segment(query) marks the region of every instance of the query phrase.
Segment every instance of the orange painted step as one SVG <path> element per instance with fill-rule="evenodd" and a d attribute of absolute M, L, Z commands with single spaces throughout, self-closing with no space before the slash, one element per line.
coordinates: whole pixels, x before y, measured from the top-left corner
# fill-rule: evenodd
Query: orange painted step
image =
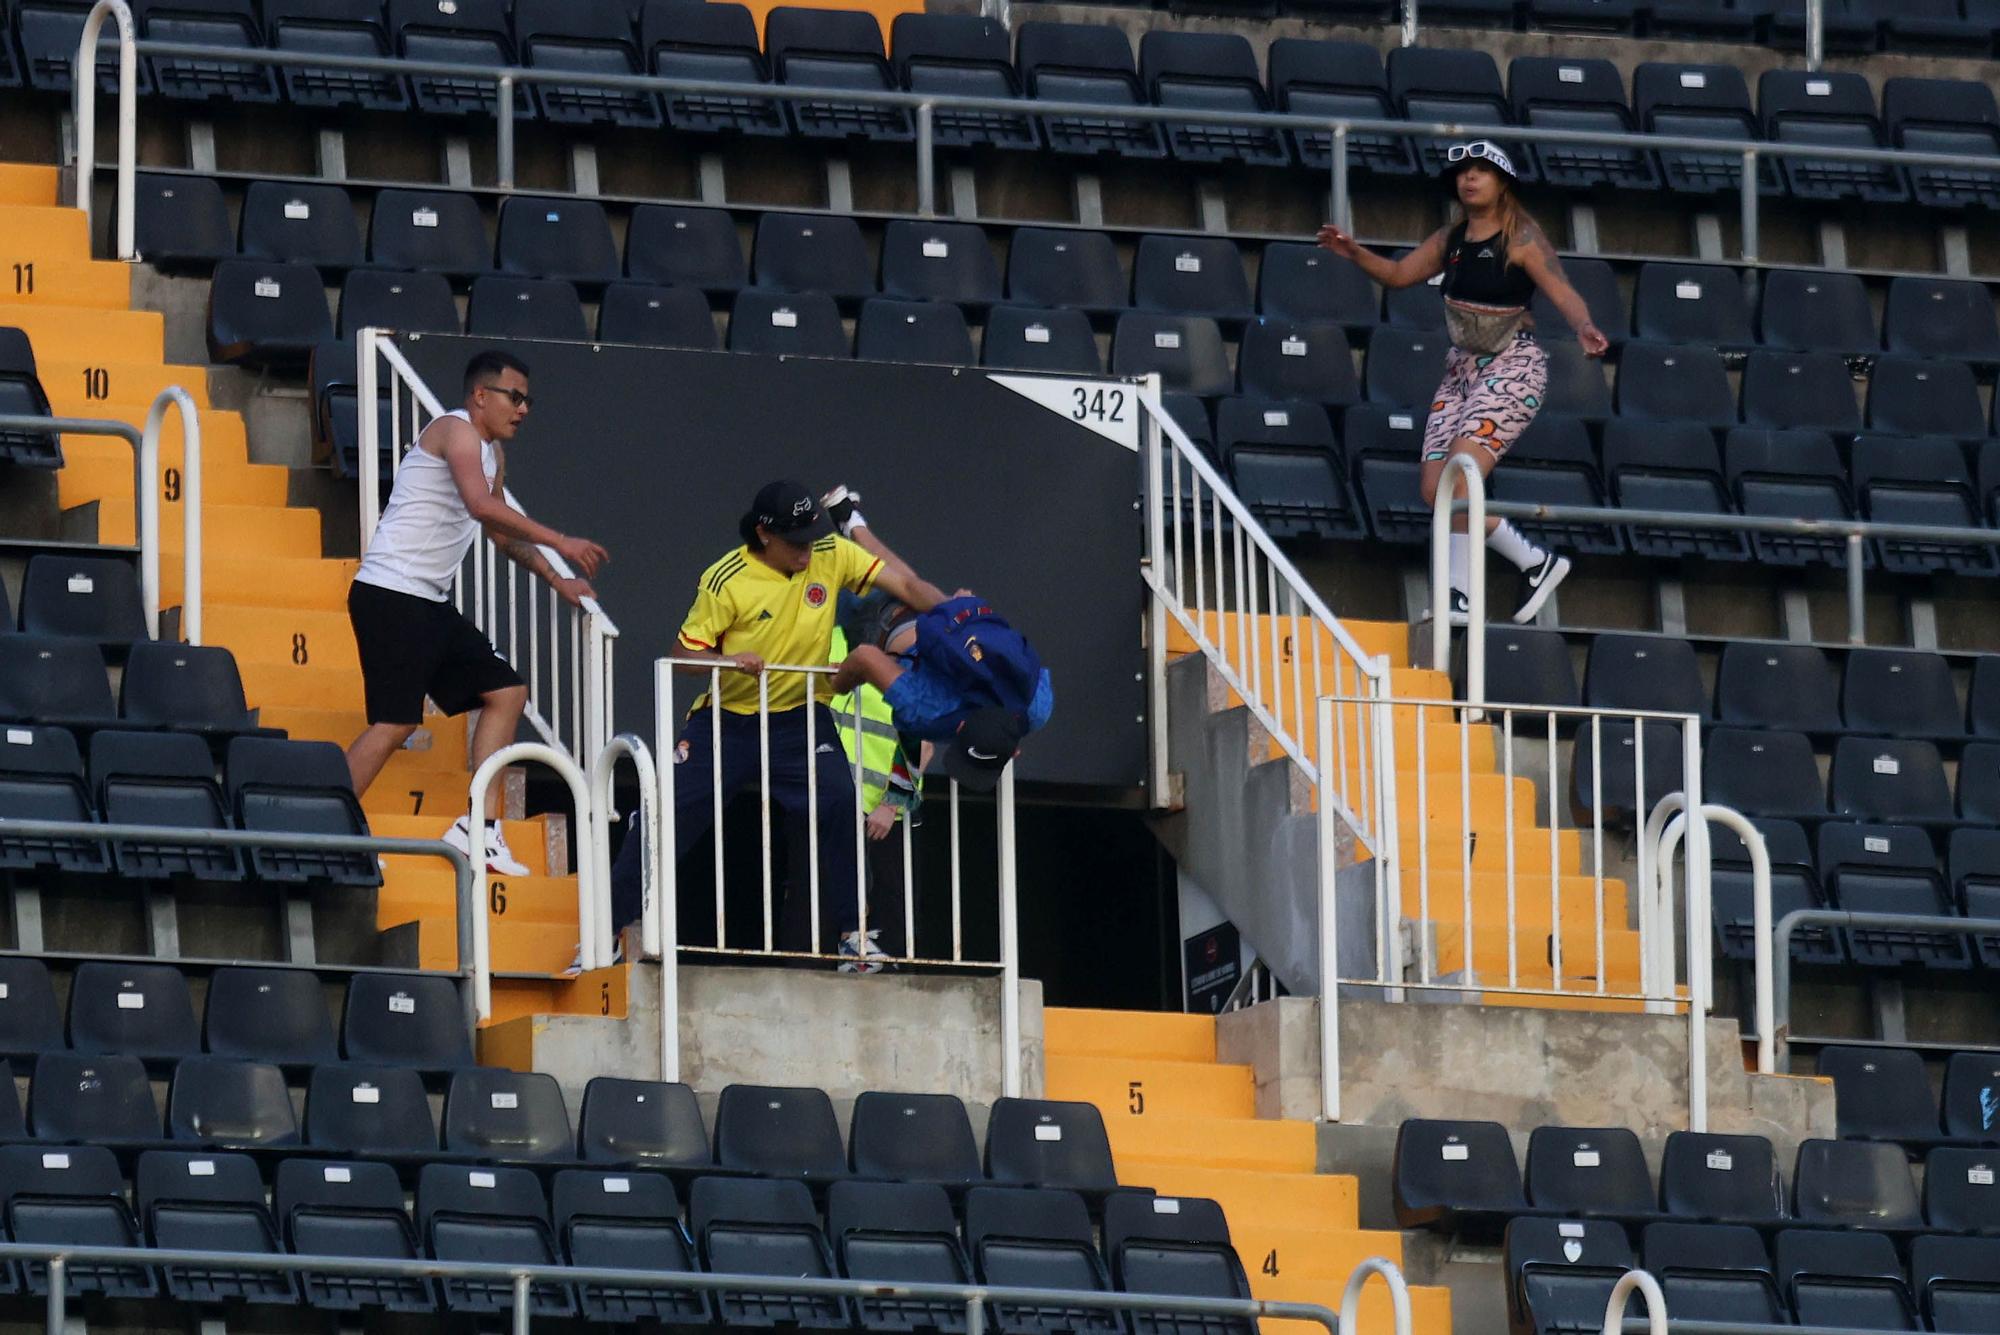
<path fill-rule="evenodd" d="M 1282 1173 L 1224 1169 L 1168 1160 L 1117 1159 L 1118 1179 L 1126 1185 L 1149 1186 L 1165 1194 L 1209 1197 L 1222 1203 L 1227 1216 L 1255 1211 L 1272 1226 L 1327 1229 L 1351 1229 L 1357 1226 L 1357 1186 L 1352 1176 L 1328 1174 Z"/>
<path fill-rule="evenodd" d="M 7 216 L 24 211 L 0 204 L 0 318 L 22 305 L 73 307 L 121 311 L 128 310 L 131 298 L 131 268 L 126 264 L 68 255 L 60 239 L 25 242 L 4 234 Z"/>
<path fill-rule="evenodd" d="M 88 262 L 91 254 L 87 222 L 80 209 L 55 206 L 36 206 L 0 203 L 0 300 L 28 293 L 18 290 L 26 286 L 26 274 L 16 275 L 10 266 L 49 261 Z"/>
<path fill-rule="evenodd" d="M 1438 920 L 1458 922 L 1463 918 L 1463 867 L 1457 862 L 1441 866 L 1434 862 L 1429 869 L 1428 916 Z M 1516 874 L 1514 889 L 1516 921 L 1547 929 L 1555 917 L 1548 878 Z M 1507 879 L 1503 873 L 1474 871 L 1471 879 L 1473 923 L 1503 924 L 1507 918 Z M 1559 879 L 1556 902 L 1564 919 L 1596 921 L 1594 877 L 1566 876 Z M 1621 925 L 1627 921 L 1627 889 L 1622 881 L 1607 877 L 1603 884 L 1604 919 L 1608 924 Z M 1420 914 L 1419 868 L 1415 863 L 1404 865 L 1402 912 L 1412 918 Z"/>
<path fill-rule="evenodd" d="M 1401 1266 L 1403 1249 L 1401 1235 L 1390 1231 L 1283 1228 L 1269 1227 L 1255 1211 L 1243 1220 L 1229 1219 L 1230 1234 L 1247 1271 L 1254 1270 L 1280 1278 L 1303 1277 L 1330 1280 L 1343 1285 L 1356 1266 L 1371 1257 L 1381 1257 Z"/>
<path fill-rule="evenodd" d="M 27 332 L 39 365 L 42 360 L 104 364 L 118 362 L 163 364 L 163 315 L 150 311 L 105 311 L 71 307 L 22 305 L 6 311 L 6 323 Z"/>
<path fill-rule="evenodd" d="M 1275 1279 L 1250 1271 L 1252 1295 L 1270 1300 L 1312 1302 L 1338 1310 L 1343 1285 L 1309 1280 L 1291 1282 L 1281 1276 Z M 1452 1335 L 1450 1291 L 1443 1287 L 1411 1286 L 1409 1290 L 1412 1324 L 1411 1335 Z M 1364 1291 L 1358 1306 L 1358 1331 L 1363 1335 L 1392 1335 L 1395 1329 L 1392 1303 L 1387 1288 L 1380 1280 L 1372 1280 Z M 1264 1319 L 1260 1320 L 1261 1335 L 1327 1335 L 1324 1327 L 1315 1323 Z"/>
<path fill-rule="evenodd" d="M 344 707 L 356 710 L 363 708 L 362 684 L 353 671 L 319 665 L 300 666 L 255 661 L 238 661 L 248 703 L 253 707 L 288 706 L 311 708 Z"/>
<path fill-rule="evenodd" d="M 1270 661 L 1270 646 L 1275 634 L 1278 660 L 1289 668 L 1296 650 L 1290 616 L 1244 618 L 1235 613 L 1198 612 L 1191 607 L 1187 614 L 1205 629 L 1209 638 L 1234 661 L 1252 633 L 1263 636 L 1265 660 Z M 1387 654 L 1392 668 L 1409 667 L 1407 648 L 1409 628 L 1405 623 L 1342 620 L 1340 624 L 1369 659 Z M 1322 630 L 1315 636 L 1302 613 L 1299 634 L 1309 648 L 1316 648 L 1323 689 L 1334 692 L 1335 662 L 1347 656 L 1344 648 L 1337 651 L 1332 636 Z M 1170 618 L 1167 641 L 1168 656 L 1178 656 L 1198 651 L 1195 640 L 1179 622 Z M 1351 664 L 1340 668 L 1343 689 L 1351 686 Z M 1306 677 L 1310 683 L 1313 658 L 1306 656 Z"/>
<path fill-rule="evenodd" d="M 370 831 L 380 837 L 432 840 L 441 838 L 457 816 L 451 813 L 427 813 L 420 815 L 389 813 L 370 815 Z M 548 874 L 547 829 L 539 819 L 521 821 L 509 820 L 503 822 L 503 834 L 513 855 L 539 877 Z M 392 857 L 392 863 L 407 863 L 423 875 L 438 874 L 448 883 L 449 876 L 444 864 L 434 859 L 413 858 L 399 859 Z"/>
<path fill-rule="evenodd" d="M 363 799 L 363 809 L 372 815 L 378 812 L 393 815 L 427 815 L 450 813 L 452 818 L 469 809 L 470 773 L 440 769 L 413 758 L 413 753 L 399 753 L 391 757 Z"/>
<path fill-rule="evenodd" d="M 1048 1098 L 1094 1103 L 1113 1121 L 1121 1108 L 1128 1114 L 1215 1118 L 1255 1118 L 1254 1072 L 1247 1066 L 1049 1054 L 1046 1059 L 1046 1086 Z"/>
<path fill-rule="evenodd" d="M 54 207 L 58 204 L 59 169 L 49 166 L 26 164 L 0 163 L 0 203 L 11 206 Z"/>
<path fill-rule="evenodd" d="M 204 559 L 208 553 L 248 558 L 262 553 L 282 557 L 318 557 L 321 553 L 320 516 L 316 510 L 267 506 L 231 506 L 204 499 L 203 516 Z M 98 541 L 106 543 L 133 543 L 135 525 L 130 497 L 108 497 L 99 501 Z M 182 532 L 177 513 L 172 523 L 162 514 L 161 548 L 178 564 L 183 547 Z"/>
<path fill-rule="evenodd" d="M 527 1071 L 531 1065 L 532 1016 L 566 1014 L 626 1019 L 629 1014 L 631 967 L 620 965 L 584 972 L 573 978 L 495 978 L 492 1019 L 477 1033 L 480 1064 Z"/>
<path fill-rule="evenodd" d="M 1316 1134 L 1312 1122 L 1250 1118 L 1224 1118 L 1157 1115 L 1117 1116 L 1115 1108 L 1106 1110 L 1106 1124 L 1115 1163 L 1129 1159 L 1153 1162 L 1178 1162 L 1207 1167 L 1278 1173 L 1313 1174 L 1316 1164 Z"/>
<path fill-rule="evenodd" d="M 345 612 L 283 608 L 253 608 L 225 604 L 205 608 L 205 638 L 229 645 L 240 661 L 259 661 L 308 666 L 344 667 L 359 672 L 359 661 L 351 624 Z"/>
<path fill-rule="evenodd" d="M 286 503 L 290 481 L 289 470 L 280 466 L 239 464 L 203 469 L 203 509 L 213 506 L 260 507 L 282 508 Z M 133 494 L 134 474 L 130 459 L 73 459 L 66 455 L 64 467 L 57 473 L 59 507 L 67 509 L 94 501 L 115 498 L 124 502 Z M 182 523 L 181 479 L 169 472 L 163 480 L 160 513 L 162 527 L 178 532 Z M 179 465 L 169 460 L 162 468 L 176 471 Z"/>
<path fill-rule="evenodd" d="M 239 414 L 209 409 L 197 410 L 197 423 L 201 430 L 204 482 L 217 470 L 249 466 L 245 424 Z M 131 445 L 120 438 L 70 433 L 63 436 L 65 465 L 94 460 L 122 467 L 129 488 L 135 457 Z M 147 414 L 146 405 L 103 404 L 79 406 L 74 415 L 123 422 L 142 432 Z M 172 414 L 163 425 L 160 444 L 161 464 L 178 468 L 183 464 L 183 429 L 178 414 Z"/>
<path fill-rule="evenodd" d="M 265 726 L 282 727 L 294 738 L 331 741 L 344 747 L 366 728 L 364 710 L 358 704 L 352 709 L 321 709 L 291 706 L 277 706 L 264 711 Z M 442 771 L 456 765 L 463 770 L 466 759 L 466 716 L 427 714 L 421 730 L 412 740 L 418 743 L 404 750 L 435 762 Z"/>
<path fill-rule="evenodd" d="M 1212 1016 L 1171 1013 L 1072 1008 L 1050 1008 L 1044 1011 L 1044 1051 L 1069 1056 L 1112 1056 L 1190 1062 L 1215 1060 L 1215 1022 Z"/>
<path fill-rule="evenodd" d="M 209 407 L 207 370 L 203 367 L 84 358 L 74 360 L 38 357 L 38 375 L 57 415 L 133 420 L 135 411 L 140 424 L 155 397 L 165 388 L 174 385 L 186 391 L 200 409 Z"/>
<path fill-rule="evenodd" d="M 345 613 L 347 594 L 359 562 L 352 559 L 246 557 L 215 554 L 204 550 L 204 598 L 216 604 L 307 609 Z"/>
<path fill-rule="evenodd" d="M 1553 856 L 1548 831 L 1520 818 L 1514 828 L 1512 860 L 1517 876 L 1540 875 L 1546 888 L 1546 877 L 1552 865 L 1569 874 L 1581 874 L 1587 863 L 1582 833 L 1572 829 L 1558 830 Z M 1416 865 L 1421 844 L 1427 847 L 1433 866 L 1458 865 L 1463 841 L 1457 830 L 1432 827 L 1428 840 L 1420 840 L 1414 827 L 1405 827 L 1397 847 L 1405 867 Z M 1477 824 L 1472 832 L 1472 862 L 1475 872 L 1504 873 L 1510 859 L 1505 824 L 1481 827 Z"/>
<path fill-rule="evenodd" d="M 495 874 L 488 882 L 488 914 L 492 924 L 542 924 L 566 928 L 573 948 L 577 918 L 577 890 L 575 877 L 505 876 Z M 428 917 L 446 917 L 455 912 L 455 885 L 445 865 L 437 860 L 390 855 L 385 885 L 378 893 L 377 924 L 383 928 Z"/>
<path fill-rule="evenodd" d="M 1594 991 L 1600 970 L 1596 957 L 1596 929 L 1581 917 L 1565 922 L 1562 932 L 1562 991 Z M 1638 932 L 1607 929 L 1604 934 L 1604 975 L 1607 991 L 1636 993 L 1640 980 Z M 1503 987 L 1507 983 L 1507 933 L 1505 927 L 1474 925 L 1472 963 L 1480 982 Z M 1554 987 L 1555 973 L 1549 957 L 1551 937 L 1542 931 L 1516 934 L 1516 969 L 1520 986 Z M 1437 946 L 1432 968 L 1434 975 L 1459 972 L 1464 966 L 1463 929 L 1455 920 L 1434 920 Z"/>
<path fill-rule="evenodd" d="M 492 969 L 497 972 L 521 973 L 553 977 L 568 967 L 575 955 L 578 944 L 573 921 L 567 930 L 558 930 L 548 923 L 506 921 L 492 922 L 490 940 Z M 456 969 L 457 961 L 455 918 L 431 917 L 417 920 L 419 965 L 423 969 Z"/>

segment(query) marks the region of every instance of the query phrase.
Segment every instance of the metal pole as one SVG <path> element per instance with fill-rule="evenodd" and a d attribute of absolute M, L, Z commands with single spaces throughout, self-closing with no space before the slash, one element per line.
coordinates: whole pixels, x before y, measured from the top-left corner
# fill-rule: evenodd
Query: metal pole
<path fill-rule="evenodd" d="M 531 1322 L 530 1307 L 530 1276 L 524 1272 L 516 1275 L 513 1280 L 512 1335 L 529 1335 Z"/>
<path fill-rule="evenodd" d="M 1158 415 L 1143 403 L 1147 508 L 1147 561 L 1153 590 L 1148 606 L 1148 732 L 1151 744 L 1149 798 L 1155 810 L 1168 806 L 1169 752 L 1166 653 L 1168 615 L 1165 600 L 1166 579 L 1165 506 L 1164 481 L 1167 440 Z M 1147 376 L 1153 390 L 1158 393 L 1159 373 Z"/>
<path fill-rule="evenodd" d="M 1402 20 L 1400 44 L 1405 47 L 1416 45 L 1418 40 L 1418 0 L 1402 0 Z"/>
<path fill-rule="evenodd" d="M 1410 1335 L 1412 1324 L 1411 1306 L 1406 1282 L 1399 1268 L 1386 1258 L 1377 1256 L 1365 1259 L 1351 1272 L 1344 1289 L 1339 1312 L 1339 1335 L 1358 1335 L 1360 1298 L 1370 1277 L 1380 1275 L 1389 1288 L 1392 1306 L 1392 1335 Z"/>
<path fill-rule="evenodd" d="M 1864 645 L 1866 641 L 1865 608 L 1863 585 L 1864 550 L 1862 537 L 1859 533 L 1851 532 L 1846 536 L 1846 582 L 1848 621 L 1848 640 L 1850 644 Z"/>
<path fill-rule="evenodd" d="M 1666 1305 L 1661 1288 L 1653 1276 L 1645 1270 L 1628 1270 L 1617 1279 L 1607 1299 L 1602 1335 L 1621 1335 L 1625 1311 L 1632 1291 L 1637 1288 L 1646 1301 L 1649 1330 L 1648 1335 L 1669 1335 Z"/>
<path fill-rule="evenodd" d="M 1332 128 L 1331 154 L 1332 160 L 1332 222 L 1344 231 L 1351 231 L 1351 201 L 1349 195 L 1349 132 L 1345 123 L 1335 122 Z"/>
<path fill-rule="evenodd" d="M 1824 26 L 1825 0 L 1805 0 L 1806 42 L 1806 66 L 1809 71 L 1817 71 L 1821 68 L 1824 57 Z"/>
<path fill-rule="evenodd" d="M 193 646 L 202 644 L 202 468 L 199 417 L 192 399 L 185 390 L 175 384 L 160 390 L 149 411 L 144 436 L 150 442 L 149 453 L 157 465 L 160 436 L 168 408 L 177 409 L 183 436 L 182 492 L 183 566 L 182 631 L 185 642 Z M 148 494 L 153 495 L 152 512 L 153 589 L 158 595 L 159 524 L 156 476 L 147 478 Z"/>
<path fill-rule="evenodd" d="M 357 338 L 358 464 L 360 547 L 365 554 L 379 518 L 381 505 L 379 475 L 380 464 L 379 399 L 377 347 L 382 332 L 372 326 L 360 330 Z M 392 396 L 391 415 L 392 431 L 399 431 L 401 413 Z"/>
<path fill-rule="evenodd" d="M 1742 152 L 1742 168 L 1739 186 L 1740 198 L 1741 259 L 1746 265 L 1758 263 L 1759 238 L 1758 187 L 1758 152 L 1754 146 L 1746 146 Z"/>
<path fill-rule="evenodd" d="M 1003 1092 L 1009 1097 L 1018 1097 L 1022 1094 L 1019 977 L 1019 951 L 1015 845 L 1015 764 L 1010 762 L 1002 769 L 997 814 L 998 832 L 999 918 L 1002 995 L 1001 999 Z M 957 786 L 953 780 L 954 798 Z"/>
<path fill-rule="evenodd" d="M 928 100 L 919 104 L 915 113 L 917 169 L 918 210 L 921 216 L 928 218 L 936 216 L 935 195 L 934 104 Z"/>
<path fill-rule="evenodd" d="M 1684 845 L 1686 868 L 1686 929 L 1689 999 L 1689 1129 L 1698 1132 L 1708 1130 L 1708 1079 L 1706 1025 L 1712 987 L 1710 939 L 1710 847 L 1706 817 L 1701 800 L 1700 739 L 1698 722 L 1690 720 L 1682 724 L 1684 787 L 1688 818 Z M 1643 728 L 1644 720 L 1637 720 L 1634 726 Z"/>
<path fill-rule="evenodd" d="M 1317 813 L 1317 855 L 1318 963 L 1320 983 L 1320 1048 L 1322 1116 L 1328 1123 L 1340 1120 L 1340 1075 L 1338 988 L 1338 937 L 1336 887 L 1337 820 L 1328 777 L 1332 770 L 1333 701 L 1329 698 L 1317 699 L 1317 754 L 1321 760 Z M 1395 832 L 1389 832 L 1387 839 L 1395 838 Z"/>
<path fill-rule="evenodd" d="M 676 1081 L 681 1077 L 678 1023 L 678 916 L 677 893 L 678 859 L 675 795 L 675 769 L 679 760 L 678 741 L 673 732 L 672 699 L 672 667 L 664 661 L 655 662 L 656 731 L 663 760 L 657 767 L 660 795 L 658 803 L 660 833 L 659 862 L 656 873 L 659 894 L 646 920 L 644 949 L 659 959 L 660 1080 Z"/>
<path fill-rule="evenodd" d="M 498 79 L 496 118 L 497 125 L 496 164 L 498 186 L 501 190 L 512 191 L 515 183 L 515 129 L 514 80 L 511 75 L 503 74 Z"/>
<path fill-rule="evenodd" d="M 45 1326 L 45 1335 L 64 1335 L 66 1324 L 66 1260 L 61 1256 L 50 1257 L 47 1266 L 47 1288 Z"/>

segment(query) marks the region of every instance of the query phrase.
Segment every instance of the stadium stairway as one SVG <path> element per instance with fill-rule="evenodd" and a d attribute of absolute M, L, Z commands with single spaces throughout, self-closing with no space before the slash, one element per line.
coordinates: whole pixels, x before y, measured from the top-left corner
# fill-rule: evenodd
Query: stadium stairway
<path fill-rule="evenodd" d="M 1416 921 L 1428 910 L 1436 976 L 1449 978 L 1470 964 L 1477 978 L 1504 979 L 1507 972 L 1506 896 L 1507 794 L 1494 724 L 1478 724 L 1461 731 L 1446 709 L 1426 710 L 1422 770 L 1417 763 L 1416 707 L 1395 706 L 1402 915 Z M 1513 780 L 1513 839 L 1517 861 L 1517 967 L 1520 986 L 1565 994 L 1481 993 L 1487 1003 L 1636 1012 L 1640 1003 L 1594 996 L 1602 972 L 1607 992 L 1639 990 L 1638 933 L 1611 926 L 1604 933 L 1602 964 L 1598 958 L 1588 831 L 1559 827 L 1553 840 L 1533 780 L 1517 774 Z M 1403 699 L 1451 700 L 1454 692 L 1448 675 L 1411 665 L 1407 624 L 1348 620 L 1342 623 L 1367 654 L 1389 656 L 1393 694 Z M 1279 681 L 1290 681 L 1294 648 L 1289 617 L 1276 627 L 1259 616 L 1250 629 L 1278 647 Z M 1461 812 L 1470 810 L 1472 930 L 1468 951 L 1461 913 L 1465 884 Z M 1275 736 L 1253 726 L 1251 768 L 1270 762 L 1292 768 Z M 1308 756 L 1316 751 L 1318 737 L 1310 719 L 1298 730 L 1293 699 L 1281 689 L 1276 708 L 1280 724 L 1301 734 Z M 1603 887 L 1606 923 L 1626 922 L 1628 886 L 1607 874 Z M 1177 623 L 1170 623 L 1167 651 L 1171 661 L 1198 655 L 1194 641 Z M 1208 612 L 1209 634 L 1225 644 L 1235 644 L 1237 614 Z M 1297 814 L 1310 814 L 1314 801 L 1311 789 L 1286 783 L 1281 789 Z M 1241 708 L 1241 696 L 1225 687 L 1209 694 L 1214 716 Z M 1350 753 L 1346 790 L 1357 798 L 1363 790 L 1358 751 Z M 1563 974 L 1556 978 L 1549 946 L 1560 921 Z M 1552 861 L 1561 878 L 1555 906 L 1546 890 Z M 1322 660 L 1319 679 L 1332 692 L 1333 664 Z M 1428 902 L 1419 887 L 1422 858 L 1429 863 Z M 1466 750 L 1469 791 L 1461 783 L 1461 744 Z M 1424 822 L 1417 821 L 1419 784 L 1425 788 Z M 1238 922 L 1254 949 L 1258 946 L 1251 923 Z M 1533 892 L 1519 892 L 1521 877 L 1535 877 Z M 1274 966 L 1284 952 L 1258 949 Z"/>
<path fill-rule="evenodd" d="M 1210 1197 L 1221 1203 L 1256 1298 L 1311 1303 L 1337 1309 L 1346 1278 L 1360 1261 L 1377 1255 L 1402 1264 L 1400 1235 L 1358 1227 L 1357 1183 L 1352 1176 L 1318 1173 L 1318 1132 L 1312 1122 L 1257 1118 L 1252 1068 L 1216 1060 L 1216 1022 L 1212 1016 L 1052 1008 L 1043 1012 L 1047 1098 L 1092 1103 L 1102 1113 L 1121 1180 L 1170 1194 Z M 1411 1290 L 1413 1335 L 1450 1335 L 1450 1292 L 1417 1286 Z M 1393 1329 L 1386 1287 L 1372 1282 L 1362 1301 L 1362 1329 L 1372 1334 Z M 1308 1323 L 1266 1322 L 1265 1329 L 1307 1335 Z"/>
<path fill-rule="evenodd" d="M 289 469 L 252 462 L 243 417 L 209 407 L 207 368 L 166 364 L 162 314 L 131 309 L 129 267 L 92 259 L 83 213 L 58 206 L 56 168 L 0 164 L 1 320 L 28 333 L 42 381 L 57 415 L 116 419 L 143 428 L 153 397 L 167 385 L 181 385 L 196 403 L 202 436 L 204 640 L 233 651 L 249 702 L 267 726 L 344 746 L 364 727 L 357 655 L 344 607 L 356 562 L 323 557 L 318 511 L 288 504 Z M 531 1012 L 624 1013 L 623 969 L 563 979 L 575 942 L 576 882 L 566 868 L 551 868 L 548 823 L 539 818 L 508 823 L 507 842 L 534 874 L 493 880 L 489 898 L 497 1020 Z M 435 838 L 465 809 L 469 782 L 465 720 L 432 716 L 409 748 L 394 756 L 364 802 L 372 829 L 383 836 Z M 125 441 L 66 435 L 56 488 L 67 531 L 87 531 L 94 516 L 96 541 L 134 543 L 133 454 Z M 456 966 L 455 887 L 443 862 L 394 856 L 377 900 L 376 927 L 414 933 L 413 962 L 427 969 Z M 175 608 L 182 601 L 182 440 L 178 415 L 171 415 L 162 440 L 162 605 Z"/>

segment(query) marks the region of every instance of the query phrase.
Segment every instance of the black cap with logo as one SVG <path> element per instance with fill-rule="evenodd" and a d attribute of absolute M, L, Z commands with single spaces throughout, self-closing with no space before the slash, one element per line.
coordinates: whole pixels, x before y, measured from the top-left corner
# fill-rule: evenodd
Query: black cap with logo
<path fill-rule="evenodd" d="M 793 543 L 808 544 L 833 532 L 833 522 L 823 512 L 813 493 L 802 484 L 792 480 L 776 480 L 760 489 L 740 524 L 746 543 L 752 541 L 756 526 L 761 525 L 771 534 Z"/>
<path fill-rule="evenodd" d="M 1015 755 L 1026 729 L 1015 712 L 998 706 L 977 708 L 967 714 L 953 740 L 934 763 L 935 768 L 973 792 L 990 792 L 995 788 L 1006 765 Z"/>

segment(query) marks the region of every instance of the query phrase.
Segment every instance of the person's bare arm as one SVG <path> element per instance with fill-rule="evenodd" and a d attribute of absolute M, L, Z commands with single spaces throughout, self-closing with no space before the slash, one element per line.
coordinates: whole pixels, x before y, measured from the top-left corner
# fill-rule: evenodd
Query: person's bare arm
<path fill-rule="evenodd" d="M 1539 227 L 1531 223 L 1510 242 L 1518 261 L 1575 332 L 1580 346 L 1587 356 L 1600 357 L 1608 350 L 1608 340 L 1591 320 L 1587 305 L 1569 282 L 1556 253 Z"/>
<path fill-rule="evenodd" d="M 846 694 L 862 684 L 871 685 L 884 692 L 906 671 L 895 657 L 873 646 L 863 645 L 854 648 L 838 666 L 830 682 L 834 694 Z"/>
<path fill-rule="evenodd" d="M 429 429 L 441 432 L 440 451 L 469 515 L 497 540 L 514 539 L 552 547 L 589 577 L 609 558 L 604 548 L 586 539 L 570 537 L 537 522 L 509 506 L 495 488 L 488 485 L 482 465 L 480 441 L 470 425 L 456 418 L 445 418 L 433 423 Z"/>
<path fill-rule="evenodd" d="M 1374 281 L 1386 288 L 1402 288 L 1426 281 L 1443 270 L 1447 229 L 1440 228 L 1413 249 L 1398 259 L 1391 260 L 1377 254 L 1332 223 L 1320 227 L 1316 240 L 1319 246 L 1352 261 Z"/>
<path fill-rule="evenodd" d="M 847 536 L 859 546 L 882 562 L 885 570 L 896 569 L 911 578 L 916 578 L 914 569 L 883 542 L 867 523 L 857 523 Z"/>
<path fill-rule="evenodd" d="M 726 670 L 734 670 L 753 675 L 763 671 L 766 665 L 762 657 L 754 653 L 727 654 L 691 649 L 683 642 L 677 646 L 676 658 L 683 660 L 674 664 L 676 671 L 687 675 L 706 676 L 718 665 Z"/>

